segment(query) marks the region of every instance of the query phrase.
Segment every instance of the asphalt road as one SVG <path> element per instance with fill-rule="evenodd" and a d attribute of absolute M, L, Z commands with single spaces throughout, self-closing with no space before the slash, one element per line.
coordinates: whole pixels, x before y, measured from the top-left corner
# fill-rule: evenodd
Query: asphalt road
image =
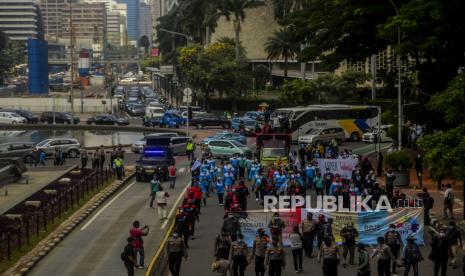
<path fill-rule="evenodd" d="M 222 224 L 222 220 L 224 213 L 223 207 L 218 205 L 217 198 L 210 197 L 207 202 L 207 206 L 201 208 L 202 214 L 200 218 L 200 223 L 196 223 L 196 232 L 195 239 L 189 242 L 189 257 L 187 262 L 183 261 L 180 275 L 185 276 L 198 276 L 219 275 L 211 271 L 211 265 L 214 260 L 214 239 L 219 234 Z M 425 260 L 420 265 L 419 271 L 421 276 L 433 276 L 433 263 L 427 258 L 432 248 L 428 246 L 430 238 L 428 233 L 426 237 L 428 244 L 420 249 Z M 315 258 L 312 259 L 304 258 L 303 269 L 302 275 L 323 275 L 320 265 Z M 293 265 L 292 254 L 288 248 L 286 248 L 286 259 L 287 265 L 282 275 L 295 275 Z M 356 268 L 349 266 L 345 268 L 338 266 L 339 274 L 344 276 L 357 275 Z M 458 260 L 459 268 L 453 270 L 449 267 L 447 276 L 463 276 L 461 260 L 461 256 Z M 263 208 L 254 200 L 255 196 L 251 195 L 248 200 L 249 210 L 259 209 Z M 247 267 L 246 275 L 255 275 L 253 263 Z M 376 261 L 372 261 L 371 265 L 372 275 L 376 275 Z M 403 268 L 398 268 L 398 275 L 403 275 Z M 355 260 L 359 257 L 356 253 Z M 314 254 L 317 252 L 315 247 Z"/>
<path fill-rule="evenodd" d="M 125 268 L 120 258 L 120 254 L 125 245 L 129 230 L 134 220 L 139 220 L 142 225 L 149 225 L 150 233 L 145 239 L 145 262 L 147 266 L 156 251 L 168 226 L 158 219 L 156 209 L 149 208 L 149 195 L 150 191 L 149 184 L 135 181 L 130 183 L 100 208 L 69 235 L 28 274 L 40 276 L 47 275 L 99 275 L 124 275 Z M 178 175 L 176 188 L 172 190 L 167 190 L 170 196 L 168 207 L 169 212 L 187 184 L 190 175 L 187 166 L 187 160 L 185 156 L 177 158 Z M 142 275 L 146 270 L 137 270 L 135 275 Z"/>

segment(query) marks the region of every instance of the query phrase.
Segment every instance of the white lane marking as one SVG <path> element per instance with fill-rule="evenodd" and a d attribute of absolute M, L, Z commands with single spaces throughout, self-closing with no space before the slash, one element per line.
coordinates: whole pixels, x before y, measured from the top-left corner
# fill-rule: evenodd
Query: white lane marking
<path fill-rule="evenodd" d="M 168 215 L 168 219 L 169 218 L 172 216 L 184 195 L 190 185 L 188 184 L 183 190 L 178 197 L 176 201 L 173 205 Z M 165 220 L 165 221 L 162 225 L 160 229 L 165 229 L 169 220 Z"/>
<path fill-rule="evenodd" d="M 134 185 L 136 184 L 136 181 L 134 181 L 130 184 L 113 198 L 106 204 L 90 219 L 80 230 L 81 231 L 85 230 L 103 211 L 117 199 L 125 192 Z"/>
<path fill-rule="evenodd" d="M 180 173 L 183 173 L 185 170 L 185 168 L 182 168 L 178 169 L 179 174 Z"/>

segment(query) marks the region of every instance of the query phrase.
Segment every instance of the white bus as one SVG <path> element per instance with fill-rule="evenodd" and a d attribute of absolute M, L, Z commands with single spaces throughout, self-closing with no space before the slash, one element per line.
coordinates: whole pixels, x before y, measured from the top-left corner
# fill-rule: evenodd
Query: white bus
<path fill-rule="evenodd" d="M 271 116 L 272 118 L 281 114 L 285 116 L 289 119 L 289 125 L 293 132 L 292 137 L 293 141 L 297 141 L 299 136 L 309 133 L 313 128 L 326 127 L 341 127 L 345 130 L 346 139 L 355 141 L 361 139 L 363 135 L 368 129 L 376 127 L 380 121 L 380 108 L 376 106 L 363 106 L 332 104 L 318 105 L 301 106 L 290 108 L 280 108 L 275 110 Z"/>

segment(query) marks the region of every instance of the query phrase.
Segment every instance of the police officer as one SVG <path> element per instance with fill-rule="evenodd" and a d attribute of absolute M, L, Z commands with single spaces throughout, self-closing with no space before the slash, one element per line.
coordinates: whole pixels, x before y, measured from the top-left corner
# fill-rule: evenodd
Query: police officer
<path fill-rule="evenodd" d="M 283 220 L 282 221 L 280 217 L 278 212 L 274 213 L 273 217 L 269 223 L 269 227 L 272 237 L 273 240 L 277 239 L 281 245 L 282 243 L 282 234 L 283 230 L 285 227 L 286 226 Z"/>
<path fill-rule="evenodd" d="M 265 272 L 265 256 L 269 241 L 269 237 L 265 234 L 265 232 L 263 228 L 259 228 L 261 229 L 258 229 L 258 234 L 255 239 L 253 243 L 253 249 L 251 257 L 251 259 L 255 259 L 255 270 L 256 276 L 264 276 Z"/>
<path fill-rule="evenodd" d="M 183 240 L 177 232 L 174 232 L 172 236 L 168 241 L 166 249 L 169 265 L 169 269 L 171 273 L 171 275 L 175 276 L 179 276 L 182 257 L 184 257 L 186 261 L 188 256 L 187 252 L 186 247 Z"/>
<path fill-rule="evenodd" d="M 313 242 L 315 237 L 316 231 L 316 225 L 314 221 L 313 220 L 313 214 L 309 212 L 308 214 L 307 212 L 307 218 L 302 220 L 300 224 L 300 230 L 302 234 L 304 241 L 304 245 L 305 255 L 310 258 L 312 257 L 313 247 Z"/>
<path fill-rule="evenodd" d="M 285 267 L 286 264 L 285 259 L 285 253 L 283 249 L 279 244 L 279 240 L 275 239 L 272 242 L 272 247 L 268 248 L 266 251 L 265 263 L 267 268 L 269 269 L 269 276 L 280 276 L 282 271 Z"/>
<path fill-rule="evenodd" d="M 246 243 L 244 242 L 242 233 L 237 236 L 238 237 L 237 241 L 235 241 L 231 244 L 230 255 L 229 253 L 230 263 L 232 259 L 233 266 L 232 264 L 232 267 L 234 276 L 244 276 L 245 271 L 246 267 L 248 264 L 247 260 L 248 252 L 248 248 Z"/>

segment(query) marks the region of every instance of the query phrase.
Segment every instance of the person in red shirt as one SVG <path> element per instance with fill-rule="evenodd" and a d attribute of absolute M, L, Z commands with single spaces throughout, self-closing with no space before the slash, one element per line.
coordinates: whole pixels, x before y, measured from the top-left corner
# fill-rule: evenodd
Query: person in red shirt
<path fill-rule="evenodd" d="M 169 176 L 170 184 L 169 188 L 174 190 L 176 178 L 176 168 L 174 164 L 173 164 L 168 167 Z"/>
<path fill-rule="evenodd" d="M 134 250 L 137 259 L 137 253 L 139 253 L 139 265 L 135 267 L 139 269 L 143 269 L 144 267 L 144 248 L 143 241 L 142 237 L 147 235 L 149 231 L 149 227 L 146 225 L 140 229 L 140 225 L 139 221 L 133 221 L 133 226 L 130 230 L 130 236 L 132 239 L 132 246 Z"/>

